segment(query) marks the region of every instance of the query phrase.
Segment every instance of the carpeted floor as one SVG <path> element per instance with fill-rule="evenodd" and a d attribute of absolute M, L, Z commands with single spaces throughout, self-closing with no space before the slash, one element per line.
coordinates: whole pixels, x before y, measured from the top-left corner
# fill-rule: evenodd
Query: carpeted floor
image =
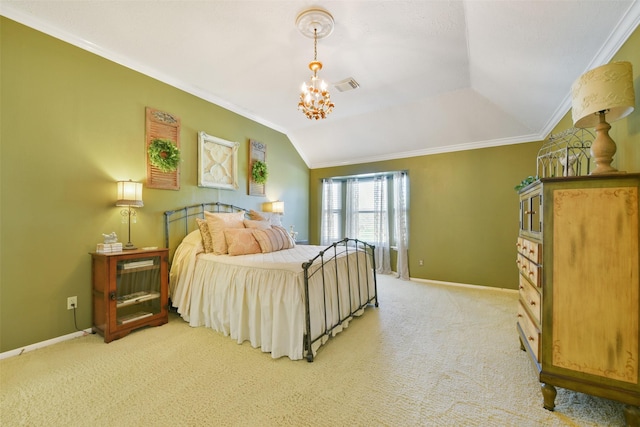
<path fill-rule="evenodd" d="M 529 358 L 520 348 L 515 327 L 517 294 L 510 292 L 401 281 L 387 276 L 379 276 L 380 308 L 369 308 L 344 331 L 321 348 L 314 363 L 277 359 L 206 328 L 192 328 L 173 314 L 168 325 L 140 330 L 106 345 L 99 336 L 89 335 L 0 361 L 0 423 L 4 426 L 457 426 L 623 426 L 622 404 L 558 388 L 555 413 L 543 409 L 539 384 Z"/>

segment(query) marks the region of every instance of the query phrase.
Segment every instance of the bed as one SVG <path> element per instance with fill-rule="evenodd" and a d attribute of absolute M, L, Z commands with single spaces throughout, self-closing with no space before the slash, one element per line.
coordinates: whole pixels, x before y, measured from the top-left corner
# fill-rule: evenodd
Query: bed
<path fill-rule="evenodd" d="M 270 353 L 273 358 L 288 357 L 293 360 L 306 359 L 312 363 L 319 348 L 331 338 L 346 328 L 355 317 L 362 315 L 368 306 L 378 306 L 374 253 L 374 247 L 363 241 L 347 238 L 326 246 L 299 245 L 291 240 L 281 249 L 272 248 L 260 236 L 286 233 L 279 223 L 279 217 L 263 218 L 264 213 L 246 210 L 236 206 L 216 202 L 189 206 L 164 212 L 165 244 L 170 253 L 169 295 L 172 307 L 193 327 L 209 327 L 242 343 L 248 340 L 253 347 Z M 211 231 L 207 233 L 202 224 L 208 222 L 209 230 L 216 230 L 211 218 L 219 222 L 222 217 L 228 252 L 204 250 L 212 244 L 206 240 L 212 235 L 214 241 L 220 243 L 220 236 Z M 228 237 L 237 235 L 250 236 L 258 242 L 258 249 L 245 252 L 242 246 Z M 228 229 L 230 218 L 242 221 L 241 225 Z"/>

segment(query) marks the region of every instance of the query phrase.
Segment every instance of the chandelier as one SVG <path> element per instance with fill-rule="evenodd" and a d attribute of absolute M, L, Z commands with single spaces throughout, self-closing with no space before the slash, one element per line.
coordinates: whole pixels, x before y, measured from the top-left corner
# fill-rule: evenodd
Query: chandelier
<path fill-rule="evenodd" d="M 305 11 L 298 15 L 296 22 L 297 27 L 302 34 L 308 37 L 313 37 L 314 41 L 314 57 L 313 61 L 309 63 L 309 68 L 313 73 L 309 82 L 303 82 L 301 89 L 298 107 L 308 119 L 324 119 L 333 110 L 334 106 L 327 88 L 328 86 L 324 80 L 319 80 L 318 73 L 322 68 L 322 63 L 317 60 L 317 39 L 330 35 L 333 30 L 334 21 L 332 16 L 326 10 L 314 8 Z"/>

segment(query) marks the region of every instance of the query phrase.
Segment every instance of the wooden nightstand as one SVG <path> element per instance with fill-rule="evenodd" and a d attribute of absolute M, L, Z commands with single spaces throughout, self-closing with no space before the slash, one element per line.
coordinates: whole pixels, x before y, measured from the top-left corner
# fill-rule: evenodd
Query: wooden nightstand
<path fill-rule="evenodd" d="M 135 250 L 112 253 L 92 253 L 93 327 L 93 331 L 103 336 L 106 343 L 125 336 L 135 329 L 146 326 L 158 326 L 168 322 L 168 249 L 155 249 L 151 250 Z"/>

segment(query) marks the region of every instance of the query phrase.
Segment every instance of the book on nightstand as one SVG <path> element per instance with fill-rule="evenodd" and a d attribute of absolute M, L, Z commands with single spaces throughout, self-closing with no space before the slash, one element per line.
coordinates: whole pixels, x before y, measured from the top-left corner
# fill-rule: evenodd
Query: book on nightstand
<path fill-rule="evenodd" d="M 151 316 L 153 315 L 153 313 L 141 311 L 120 317 L 117 320 L 118 324 L 125 324 Z"/>

